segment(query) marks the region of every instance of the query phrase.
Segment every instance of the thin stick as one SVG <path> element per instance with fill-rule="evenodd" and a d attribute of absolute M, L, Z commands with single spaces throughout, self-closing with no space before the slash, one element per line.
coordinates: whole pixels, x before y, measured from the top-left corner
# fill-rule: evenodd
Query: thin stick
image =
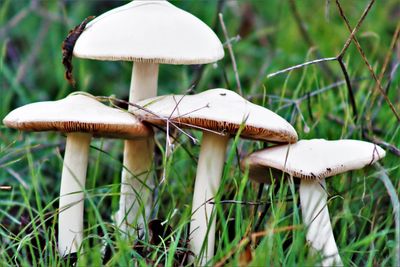
<path fill-rule="evenodd" d="M 388 64 L 389 66 L 390 59 L 396 46 L 398 40 L 400 35 L 400 20 L 397 24 L 396 29 L 391 42 L 390 47 L 385 57 L 384 63 L 383 65 L 378 79 L 382 85 L 382 80 L 386 71 Z M 375 85 L 375 87 L 372 93 L 370 104 L 371 108 L 373 106 L 377 96 L 375 93 L 378 89 L 378 85 Z M 386 95 L 388 93 L 387 89 L 386 91 Z M 369 112 L 371 112 L 371 109 L 369 109 Z M 377 106 L 380 106 L 380 102 L 379 105 Z M 389 83 L 390 85 L 390 80 Z"/>
<path fill-rule="evenodd" d="M 212 198 L 211 200 L 206 203 L 209 204 L 213 204 L 211 205 L 222 204 L 231 204 L 244 205 L 255 206 L 259 206 L 260 204 L 264 204 L 268 203 L 270 204 L 272 202 L 266 201 L 245 201 L 227 200 L 222 200 L 218 202 L 212 201 Z M 259 184 L 262 185 L 264 184 Z"/>
<path fill-rule="evenodd" d="M 267 78 L 271 78 L 280 74 L 297 69 L 310 65 L 320 63 L 322 62 L 333 61 L 337 60 L 337 57 L 331 57 L 327 58 L 323 58 L 310 61 L 300 64 L 284 69 L 267 75 Z"/>
<path fill-rule="evenodd" d="M 10 186 L 2 185 L 4 186 L 0 186 L 0 190 L 10 190 L 13 188 Z"/>
<path fill-rule="evenodd" d="M 227 46 L 230 56 L 231 59 L 234 72 L 237 85 L 238 94 L 243 95 L 239 76 L 236 62 L 235 57 L 233 51 L 231 42 L 229 42 L 230 39 L 224 22 L 222 13 L 219 13 L 219 18 L 221 25 L 226 41 Z"/>
<path fill-rule="evenodd" d="M 356 27 L 352 30 L 340 4 L 339 0 L 336 0 L 336 4 L 338 7 L 341 16 L 344 20 L 346 24 L 346 25 L 351 33 L 347 40 L 338 56 L 338 57 L 342 57 L 347 50 L 352 40 L 354 40 L 357 44 L 358 42 L 355 37 L 355 35 L 358 31 L 362 23 L 366 17 L 372 6 L 375 1 L 376 0 L 371 0 L 366 8 L 363 13 L 361 17 L 357 23 Z"/>
<path fill-rule="evenodd" d="M 358 115 L 355 99 L 351 84 L 350 78 L 348 74 L 347 70 L 342 58 L 340 57 L 337 58 L 342 71 L 345 78 L 346 83 L 348 91 L 349 97 L 350 98 L 349 100 L 351 104 L 353 110 L 354 120 L 357 121 Z"/>
<path fill-rule="evenodd" d="M 23 179 L 20 175 L 20 174 L 15 171 L 11 168 L 5 168 L 6 171 L 19 182 L 19 184 L 23 186 L 26 189 L 30 188 L 29 187 L 28 185 Z"/>
<path fill-rule="evenodd" d="M 380 139 L 376 137 L 368 135 L 367 131 L 363 131 L 363 137 L 372 142 L 383 147 L 388 150 L 395 155 L 399 157 L 400 157 L 400 149 L 395 146 Z"/>
<path fill-rule="evenodd" d="M 391 87 L 392 83 L 395 78 L 396 73 L 400 65 L 400 61 L 398 60 L 396 61 L 395 61 L 393 66 L 390 72 L 386 86 L 385 91 L 386 94 L 389 94 L 389 90 Z M 382 105 L 383 98 L 381 95 L 378 101 L 376 110 L 373 115 L 371 119 L 371 126 L 376 116 L 377 116 Z M 372 106 L 373 103 L 372 102 L 370 106 Z M 399 58 L 400 60 L 400 56 L 399 54 Z"/>
<path fill-rule="evenodd" d="M 310 65 L 329 61 L 333 61 L 337 60 L 339 63 L 342 71 L 345 78 L 345 81 L 348 89 L 349 99 L 353 110 L 353 114 L 355 118 L 356 121 L 358 116 L 355 99 L 352 88 L 350 79 L 345 65 L 341 57 L 328 57 L 330 58 L 326 58 L 318 59 L 310 61 L 297 65 L 278 71 L 267 75 L 267 79 L 283 73 L 297 69 Z"/>
<path fill-rule="evenodd" d="M 259 206 L 261 203 L 260 204 L 260 199 L 261 199 L 264 186 L 264 183 L 260 183 L 259 186 L 257 196 L 257 202 L 253 210 L 253 220 L 252 224 L 253 224 L 252 230 L 254 233 L 256 224 L 257 219 L 257 215 Z"/>

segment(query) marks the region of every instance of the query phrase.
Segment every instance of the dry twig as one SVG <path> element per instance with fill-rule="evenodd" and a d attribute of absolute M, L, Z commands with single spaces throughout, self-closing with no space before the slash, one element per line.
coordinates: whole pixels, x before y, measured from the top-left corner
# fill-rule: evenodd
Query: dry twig
<path fill-rule="evenodd" d="M 379 137 L 371 136 L 369 135 L 365 129 L 363 132 L 363 137 L 368 140 L 374 143 L 383 147 L 388 150 L 395 155 L 399 157 L 400 157 L 400 149 L 393 145 L 378 138 Z"/>
<path fill-rule="evenodd" d="M 399 39 L 400 33 L 400 19 L 397 24 L 395 32 L 393 35 L 391 43 L 386 55 L 385 58 L 381 71 L 378 78 L 381 84 L 388 65 L 389 65 L 390 59 L 395 49 Z M 373 89 L 371 97 L 370 104 L 371 107 L 373 106 L 377 96 L 376 91 L 380 89 L 378 89 L 378 84 L 376 84 L 374 89 Z M 388 90 L 390 86 L 391 82 L 392 74 L 394 73 L 391 73 L 388 81 L 386 91 L 385 89 L 386 94 L 388 94 Z M 382 98 L 380 98 L 378 104 L 378 110 L 381 105 Z M 393 67 L 394 71 L 395 71 L 399 64 L 395 64 L 394 69 Z M 371 109 L 367 110 L 371 113 Z"/>
<path fill-rule="evenodd" d="M 268 74 L 267 77 L 267 78 L 271 78 L 280 74 L 291 71 L 297 69 L 302 68 L 306 66 L 320 63 L 329 61 L 333 61 L 337 60 L 337 57 L 330 57 L 326 58 L 322 58 L 310 61 L 300 64 L 280 70 L 276 72 Z"/>

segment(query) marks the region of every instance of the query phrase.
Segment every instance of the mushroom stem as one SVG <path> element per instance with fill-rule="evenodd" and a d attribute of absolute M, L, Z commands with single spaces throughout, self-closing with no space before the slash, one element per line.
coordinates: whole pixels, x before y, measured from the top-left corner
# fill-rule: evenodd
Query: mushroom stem
<path fill-rule="evenodd" d="M 148 63 L 135 62 L 133 65 L 131 82 L 129 100 L 131 103 L 135 103 L 141 100 L 157 96 L 157 92 L 158 74 L 159 66 L 158 64 Z M 135 109 L 132 105 L 127 109 Z"/>
<path fill-rule="evenodd" d="M 198 264 L 202 266 L 206 264 L 214 255 L 215 229 L 216 219 L 214 215 L 210 224 L 210 220 L 212 216 L 213 206 L 206 203 L 209 199 L 213 199 L 219 188 L 223 169 L 227 145 L 228 145 L 229 136 L 223 136 L 207 132 L 203 132 L 201 147 L 197 169 L 192 206 L 192 220 L 190 225 L 191 237 L 190 245 L 192 250 L 196 256 L 199 256 L 204 242 L 206 239 L 207 241 L 203 255 L 199 260 Z M 209 225 L 209 230 L 207 230 Z"/>
<path fill-rule="evenodd" d="M 124 163 L 123 161 L 124 168 L 122 172 L 121 191 L 119 209 L 116 215 L 117 224 L 120 230 L 127 234 L 134 234 L 135 226 L 144 227 L 145 218 L 150 214 L 152 204 L 151 201 L 151 193 L 154 186 L 154 180 L 150 171 L 153 160 L 153 154 L 154 142 L 152 138 L 147 138 L 142 140 L 125 140 Z M 144 211 L 144 217 L 142 215 Z"/>
<path fill-rule="evenodd" d="M 120 200 L 119 209 L 115 217 L 117 224 L 123 232 L 133 234 L 134 231 L 133 222 L 142 227 L 145 220 L 141 215 L 138 217 L 141 212 L 141 203 L 144 203 L 145 216 L 149 216 L 152 205 L 151 196 L 151 191 L 154 186 L 154 180 L 153 176 L 150 172 L 153 162 L 154 136 L 146 139 L 125 141 L 123 165 L 125 167 L 122 171 L 121 178 Z M 129 100 L 132 103 L 136 103 L 141 100 L 152 97 L 157 96 L 157 85 L 159 64 L 135 62 L 133 66 Z M 132 110 L 136 108 L 129 105 L 128 110 Z M 141 201 L 135 199 L 140 195 Z"/>
<path fill-rule="evenodd" d="M 339 266 L 343 266 L 338 250 L 333 233 L 327 205 L 327 194 L 325 190 L 325 179 L 318 180 L 320 181 L 301 180 L 300 187 L 300 198 L 303 222 L 308 227 L 307 230 L 306 239 L 314 249 L 322 254 L 323 258 L 321 265 L 324 266 L 330 266 L 334 265 Z"/>
<path fill-rule="evenodd" d="M 69 133 L 67 136 L 61 181 L 59 205 L 58 232 L 58 248 L 61 255 L 63 256 L 67 254 L 77 252 L 82 242 L 83 236 L 83 222 L 84 200 L 84 192 L 88 160 L 89 147 L 91 139 L 91 134 L 85 133 Z"/>

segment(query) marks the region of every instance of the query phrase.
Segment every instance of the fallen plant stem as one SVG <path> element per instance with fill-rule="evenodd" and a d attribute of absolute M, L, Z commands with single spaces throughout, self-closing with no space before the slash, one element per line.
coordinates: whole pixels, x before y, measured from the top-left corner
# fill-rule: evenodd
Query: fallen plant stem
<path fill-rule="evenodd" d="M 341 16 L 344 20 L 346 24 L 346 25 L 351 33 L 338 56 L 339 57 L 343 57 L 349 46 L 352 40 L 354 40 L 357 44 L 358 42 L 355 37 L 355 35 L 358 31 L 362 23 L 366 17 L 375 1 L 376 0 L 371 0 L 365 9 L 363 13 L 357 23 L 356 27 L 352 30 L 341 6 L 339 0 L 336 0 L 336 4 L 339 10 L 339 12 Z"/>
<path fill-rule="evenodd" d="M 256 231 L 260 228 L 263 221 L 268 211 L 269 206 L 270 208 L 270 203 L 265 203 L 264 207 L 260 215 L 256 224 L 255 223 L 254 231 Z"/>
<path fill-rule="evenodd" d="M 257 213 L 259 206 L 259 204 L 255 205 L 253 212 L 252 232 L 256 231 L 255 227 L 256 225 L 257 217 Z M 259 186 L 257 196 L 257 202 L 260 202 L 261 199 L 264 186 L 264 183 L 260 183 Z"/>
<path fill-rule="evenodd" d="M 400 157 L 400 149 L 395 146 L 384 141 L 374 136 L 370 136 L 365 129 L 363 132 L 363 137 L 369 141 L 370 141 L 383 147 L 388 150 L 395 155 L 399 157 Z"/>
<path fill-rule="evenodd" d="M 209 201 L 206 203 L 214 205 L 219 204 L 231 204 L 248 205 L 252 205 L 257 206 L 261 204 L 263 204 L 272 203 L 269 201 L 245 201 L 227 200 L 222 200 L 217 202 L 211 201 Z"/>
<path fill-rule="evenodd" d="M 342 71 L 345 78 L 346 83 L 348 91 L 349 98 L 350 98 L 349 100 L 352 107 L 354 119 L 354 121 L 357 121 L 358 117 L 358 114 L 355 99 L 351 84 L 350 78 L 348 74 L 347 69 L 344 62 L 343 61 L 342 57 L 338 57 L 337 59 L 341 68 Z"/>
<path fill-rule="evenodd" d="M 400 65 L 400 61 L 396 61 L 398 62 L 395 62 L 393 68 L 392 68 L 386 85 L 385 92 L 387 94 L 389 94 L 389 90 L 391 86 Z M 370 118 L 370 122 L 372 126 L 372 123 L 378 115 L 380 109 L 382 105 L 383 99 L 384 99 L 382 95 L 381 95 L 378 101 L 376 109 L 374 113 Z M 400 58 L 400 53 L 399 55 L 399 60 Z M 371 105 L 372 107 L 372 104 Z"/>
<path fill-rule="evenodd" d="M 271 78 L 280 74 L 297 69 L 310 65 L 320 63 L 322 62 L 333 61 L 337 60 L 337 57 L 329 57 L 327 58 L 323 58 L 310 61 L 287 68 L 267 75 L 267 78 Z"/>
<path fill-rule="evenodd" d="M 12 188 L 12 186 L 8 186 L 4 185 L 2 186 L 0 186 L 0 190 L 11 190 Z"/>
<path fill-rule="evenodd" d="M 397 24 L 395 32 L 393 35 L 390 46 L 385 57 L 385 59 L 378 79 L 382 85 L 382 80 L 386 71 L 388 64 L 389 66 L 390 59 L 396 46 L 398 40 L 400 35 L 400 19 L 399 22 Z M 375 93 L 377 89 L 378 91 L 378 85 L 375 85 L 375 87 L 372 93 L 371 99 L 370 102 L 372 104 L 370 104 L 372 107 L 376 99 L 376 95 Z"/>
<path fill-rule="evenodd" d="M 390 47 L 386 55 L 385 60 L 382 67 L 381 72 L 379 75 L 379 81 L 382 85 L 382 80 L 385 74 L 387 67 L 388 66 L 394 50 L 395 50 L 397 42 L 399 38 L 400 34 L 400 20 L 397 24 L 395 32 L 394 32 L 392 40 L 390 44 Z M 388 94 L 391 83 L 393 79 L 394 73 L 399 65 L 398 61 L 393 68 L 389 76 L 389 80 L 387 83 L 385 93 Z M 370 106 L 373 107 L 377 96 L 376 91 L 379 90 L 378 85 L 375 85 L 375 87 L 372 92 L 370 103 Z M 381 97 L 378 101 L 378 107 L 379 109 L 382 104 L 382 95 Z M 370 114 L 373 111 L 369 110 Z M 373 119 L 370 120 L 373 121 Z"/>
<path fill-rule="evenodd" d="M 123 100 L 110 96 L 93 96 L 89 94 L 83 93 L 85 92 L 77 92 L 71 94 L 77 94 L 75 93 L 87 95 L 87 96 L 92 97 L 93 97 L 100 101 L 104 101 L 104 100 L 108 101 L 116 108 L 118 108 L 124 111 L 128 112 L 130 112 L 126 110 L 119 107 L 112 103 L 112 101 L 118 102 L 127 105 L 132 106 L 136 108 L 144 111 L 162 120 L 164 120 L 168 123 L 169 123 L 177 129 L 177 130 L 185 135 L 195 143 L 198 143 L 198 140 L 184 131 L 178 125 L 182 125 L 208 132 L 219 135 L 225 135 L 225 133 L 216 131 L 202 127 L 191 124 L 178 121 L 174 121 L 175 117 L 171 119 L 167 117 L 162 117 L 148 109 L 143 106 Z M 206 107 L 201 107 L 204 108 Z M 193 112 L 196 110 L 192 111 Z"/>
<path fill-rule="evenodd" d="M 339 57 L 333 57 L 318 59 L 310 61 L 290 67 L 273 73 L 267 75 L 267 79 L 283 73 L 304 67 L 309 65 L 316 64 L 323 62 L 332 61 L 338 61 L 342 71 L 345 78 L 345 82 L 348 90 L 349 98 L 353 111 L 353 113 L 355 120 L 357 120 L 358 114 L 354 95 L 351 84 L 351 81 L 349 76 L 345 65 L 341 57 L 337 56 Z M 313 94 L 309 92 L 309 95 L 305 97 L 306 99 Z"/>

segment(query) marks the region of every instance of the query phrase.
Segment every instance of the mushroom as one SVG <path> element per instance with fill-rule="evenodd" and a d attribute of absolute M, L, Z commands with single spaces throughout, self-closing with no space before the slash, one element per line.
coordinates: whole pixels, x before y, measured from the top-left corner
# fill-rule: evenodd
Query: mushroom
<path fill-rule="evenodd" d="M 307 232 L 306 236 L 307 240 L 316 251 L 320 251 L 324 258 L 321 264 L 324 266 L 339 265 L 343 265 L 338 250 L 332 230 L 327 203 L 327 195 L 325 187 L 325 178 L 352 170 L 360 169 L 377 161 L 385 156 L 385 151 L 377 145 L 363 141 L 353 140 L 340 140 L 332 141 L 321 139 L 313 139 L 311 140 L 302 140 L 294 144 L 276 146 L 255 152 L 246 157 L 242 162 L 243 165 L 249 165 L 249 177 L 258 182 L 265 182 L 272 178 L 269 173 L 275 174 L 283 172 L 301 179 L 300 186 L 300 201 L 301 205 L 303 222 L 307 227 Z"/>
<path fill-rule="evenodd" d="M 191 14 L 176 7 L 165 0 L 149 1 L 140 1 L 136 0 L 107 12 L 88 23 L 85 29 L 77 40 L 73 52 L 76 57 L 103 60 L 119 60 L 135 62 L 133 66 L 129 97 L 129 102 L 134 103 L 157 95 L 157 84 L 159 64 L 202 64 L 214 62 L 222 58 L 224 54 L 222 44 L 216 35 L 207 25 Z M 146 203 L 147 215 L 151 206 L 150 191 L 145 188 L 151 188 L 154 182 L 152 176 L 149 172 L 152 166 L 154 145 L 153 136 L 151 138 L 139 141 L 125 141 L 123 165 L 127 168 L 122 171 L 120 209 L 116 215 L 117 224 L 124 230 L 134 230 L 128 226 L 133 223 L 139 210 L 135 194 L 131 188 L 136 188 L 144 203 Z M 138 223 L 142 223 L 143 218 L 139 218 Z M 143 187 L 143 182 L 147 183 L 147 187 Z M 135 151 L 141 151 L 140 156 Z"/>
<path fill-rule="evenodd" d="M 230 136 L 237 134 L 242 124 L 244 125 L 240 135 L 245 138 L 289 143 L 297 141 L 297 133 L 289 123 L 278 115 L 267 109 L 249 102 L 234 92 L 224 89 L 212 89 L 199 94 L 186 96 L 178 95 L 161 96 L 145 100 L 137 103 L 145 108 L 132 112 L 145 121 L 159 125 L 165 125 L 166 119 L 184 128 L 202 129 L 203 133 L 195 183 L 192 210 L 192 221 L 190 227 L 194 234 L 191 240 L 191 249 L 196 255 L 200 255 L 204 241 L 208 239 L 205 256 L 200 259 L 200 264 L 204 265 L 214 255 L 215 220 L 212 216 L 212 205 L 207 205 L 207 201 L 214 197 L 219 187 L 225 159 L 226 150 Z M 211 229 L 206 231 L 209 224 Z"/>
<path fill-rule="evenodd" d="M 92 97 L 76 94 L 57 101 L 39 102 L 23 106 L 12 111 L 4 118 L 3 123 L 8 127 L 25 131 L 57 131 L 65 133 L 67 137 L 61 181 L 59 205 L 58 232 L 58 248 L 61 255 L 77 252 L 83 239 L 83 224 L 84 194 L 89 147 L 92 136 L 101 137 L 108 137 L 129 139 L 144 138 L 152 134 L 152 130 L 138 121 L 133 115 L 123 111 L 103 105 Z"/>

